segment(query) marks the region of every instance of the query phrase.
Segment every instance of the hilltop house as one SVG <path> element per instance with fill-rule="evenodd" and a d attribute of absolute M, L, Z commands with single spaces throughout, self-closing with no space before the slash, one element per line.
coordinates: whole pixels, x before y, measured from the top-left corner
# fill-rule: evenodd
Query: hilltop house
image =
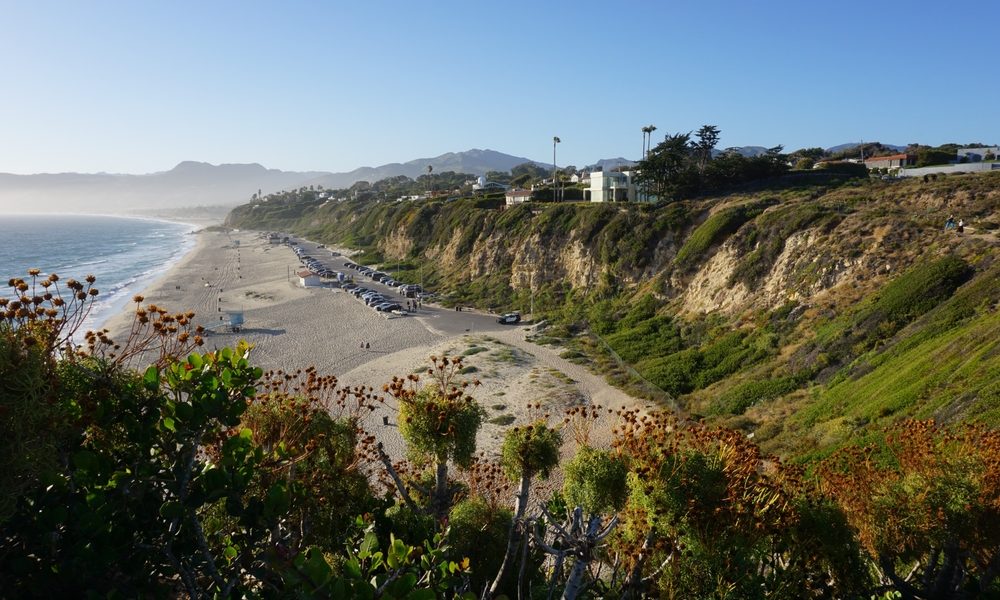
<path fill-rule="evenodd" d="M 636 201 L 638 197 L 632 171 L 615 171 L 611 172 L 595 171 L 590 174 L 590 187 L 584 190 L 584 200 L 594 202 L 621 202 Z"/>
<path fill-rule="evenodd" d="M 507 190 L 509 186 L 497 182 L 487 181 L 484 177 L 480 176 L 472 186 L 473 193 L 483 193 Z"/>
<path fill-rule="evenodd" d="M 865 159 L 864 164 L 869 169 L 883 169 L 894 170 L 915 165 L 917 159 L 916 155 L 912 154 L 901 153 L 892 155 L 871 157 Z"/>
<path fill-rule="evenodd" d="M 531 200 L 532 190 L 511 189 L 505 193 L 506 206 L 510 206 L 517 204 L 527 202 Z"/>

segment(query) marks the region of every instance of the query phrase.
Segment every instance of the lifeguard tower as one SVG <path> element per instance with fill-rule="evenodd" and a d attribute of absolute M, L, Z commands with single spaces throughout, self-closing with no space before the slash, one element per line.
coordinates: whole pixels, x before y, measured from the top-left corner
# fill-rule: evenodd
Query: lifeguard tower
<path fill-rule="evenodd" d="M 245 322 L 244 311 L 242 310 L 230 310 L 224 311 L 228 320 L 228 324 L 230 331 L 236 333 L 240 332 Z"/>

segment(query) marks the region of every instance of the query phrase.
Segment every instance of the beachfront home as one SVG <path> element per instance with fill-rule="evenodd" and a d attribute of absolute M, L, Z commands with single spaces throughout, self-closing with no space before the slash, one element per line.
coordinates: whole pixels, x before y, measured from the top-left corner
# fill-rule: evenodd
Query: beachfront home
<path fill-rule="evenodd" d="M 297 272 L 297 276 L 299 277 L 299 285 L 306 288 L 311 287 L 317 287 L 321 286 L 321 281 L 320 276 L 306 269 L 304 269 Z"/>
<path fill-rule="evenodd" d="M 634 201 L 638 198 L 632 171 L 595 171 L 590 174 L 590 187 L 584 191 L 584 200 L 594 202 L 623 202 Z"/>

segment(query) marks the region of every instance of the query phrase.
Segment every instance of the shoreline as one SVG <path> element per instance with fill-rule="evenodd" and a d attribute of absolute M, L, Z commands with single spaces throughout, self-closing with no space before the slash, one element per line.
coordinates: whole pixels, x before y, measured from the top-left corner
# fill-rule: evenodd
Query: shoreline
<path fill-rule="evenodd" d="M 200 229 L 193 224 L 159 219 L 142 219 L 160 222 L 185 225 L 191 228 L 180 235 L 181 247 L 179 251 L 169 257 L 164 263 L 147 274 L 138 276 L 134 282 L 122 285 L 123 292 L 122 297 L 109 304 L 101 316 L 100 320 L 94 319 L 85 329 L 99 330 L 105 328 L 124 313 L 131 314 L 128 308 L 136 294 L 141 294 L 143 290 L 151 288 L 169 276 L 172 270 L 179 264 L 185 261 L 198 250 Z"/>
<path fill-rule="evenodd" d="M 557 419 L 570 406 L 599 404 L 605 408 L 653 409 L 652 404 L 630 396 L 582 367 L 559 357 L 559 350 L 538 346 L 526 340 L 530 327 L 497 324 L 494 316 L 472 311 L 457 311 L 430 305 L 406 316 L 387 318 L 338 288 L 301 288 L 293 274 L 300 263 L 288 246 L 270 244 L 253 231 L 228 232 L 200 230 L 195 247 L 142 292 L 144 306 L 153 303 L 173 312 L 195 311 L 194 323 L 213 329 L 206 335 L 202 353 L 234 344 L 243 339 L 253 345 L 251 362 L 267 371 L 295 372 L 313 366 L 319 374 L 336 376 L 341 388 L 370 387 L 377 392 L 393 378 L 426 371 L 429 355 L 462 356 L 467 380 L 478 379 L 483 383 L 472 393 L 488 413 L 477 439 L 478 448 L 488 456 L 497 457 L 507 427 L 530 423 L 540 415 L 528 405 L 540 402 Z M 389 397 L 361 422 L 382 443 L 391 457 L 404 458 L 405 448 L 396 425 L 396 405 Z M 124 310 L 105 325 L 111 338 L 122 341 L 131 327 L 132 311 Z M 246 321 L 236 334 L 228 329 L 227 311 L 241 311 Z M 604 439 L 615 417 L 608 415 L 605 423 L 595 424 L 595 438 Z M 575 445 L 568 438 L 564 452 L 572 452 Z"/>

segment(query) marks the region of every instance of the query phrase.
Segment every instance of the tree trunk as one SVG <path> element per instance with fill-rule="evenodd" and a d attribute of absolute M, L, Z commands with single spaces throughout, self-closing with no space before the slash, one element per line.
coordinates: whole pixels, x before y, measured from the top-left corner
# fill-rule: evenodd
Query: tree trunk
<path fill-rule="evenodd" d="M 600 517 L 590 517 L 587 527 L 586 532 L 583 537 L 584 542 L 575 557 L 575 562 L 562 596 L 563 600 L 575 600 L 579 595 L 583 588 L 583 577 L 591 559 L 591 555 L 592 545 L 597 538 L 601 523 Z"/>
<path fill-rule="evenodd" d="M 499 593 L 501 583 L 512 565 L 520 530 L 521 521 L 526 510 L 529 495 L 531 478 L 526 475 L 522 475 L 515 503 L 515 513 L 510 526 L 507 545 L 502 563 L 498 572 L 486 593 L 487 598 L 495 598 Z"/>
<path fill-rule="evenodd" d="M 437 462 L 435 489 L 432 506 L 433 505 L 435 513 L 438 517 L 445 517 L 448 507 L 448 485 L 447 478 L 448 470 L 447 461 Z"/>

